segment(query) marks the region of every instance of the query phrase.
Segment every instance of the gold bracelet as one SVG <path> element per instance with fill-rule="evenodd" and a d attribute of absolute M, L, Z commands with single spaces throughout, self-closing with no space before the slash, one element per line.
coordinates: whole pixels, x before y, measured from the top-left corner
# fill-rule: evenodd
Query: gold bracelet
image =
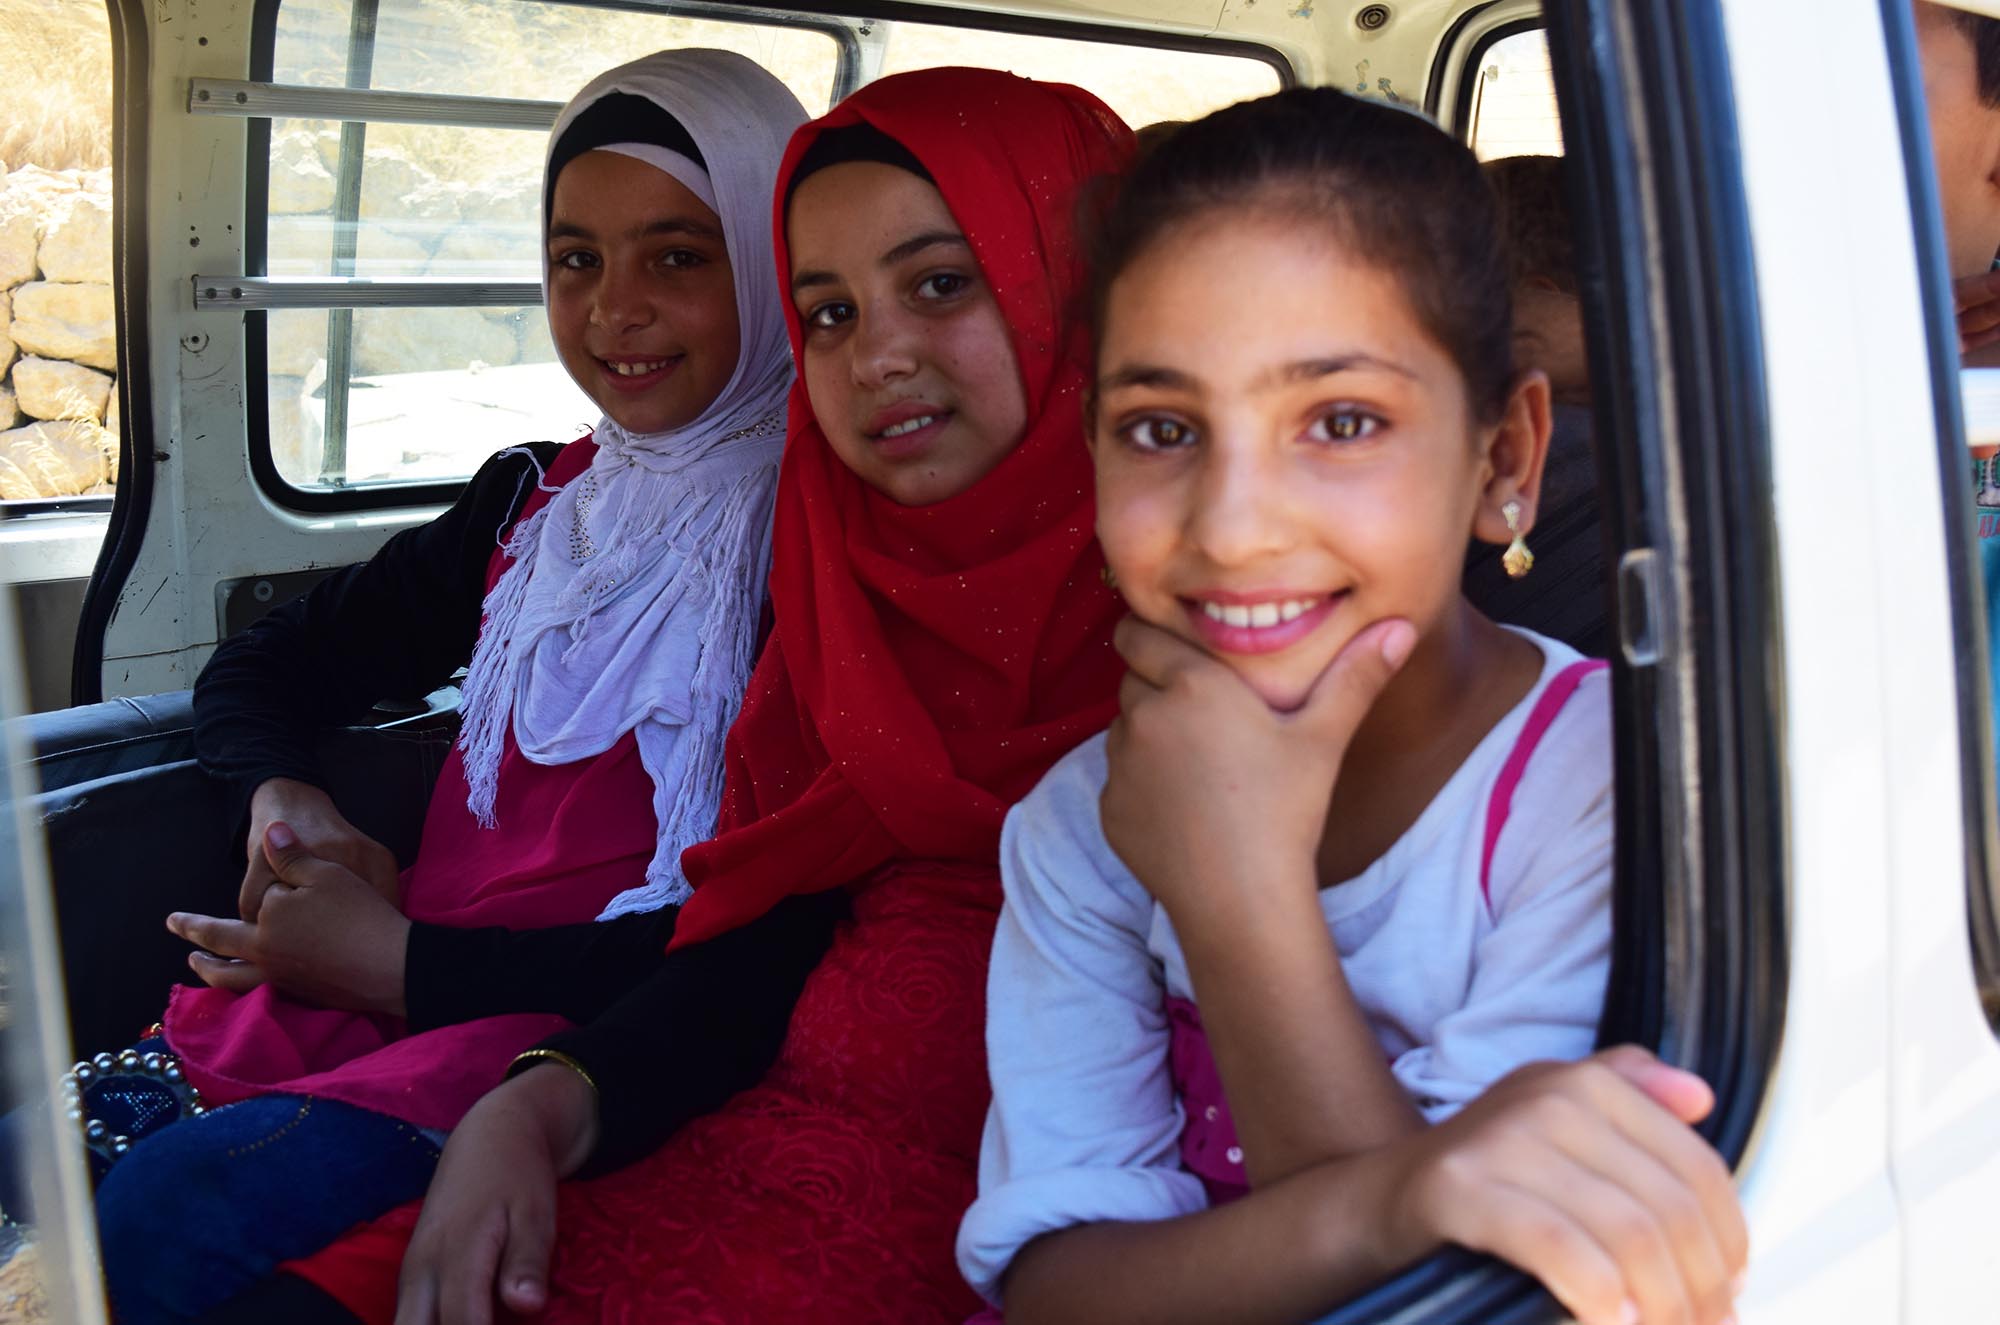
<path fill-rule="evenodd" d="M 526 1066 L 532 1066 L 539 1061 L 555 1062 L 567 1068 L 579 1076 L 592 1091 L 594 1099 L 600 1096 L 599 1088 L 593 1077 L 577 1059 L 561 1051 L 547 1048 L 532 1048 L 517 1055 L 510 1064 L 507 1076 L 511 1078 Z"/>

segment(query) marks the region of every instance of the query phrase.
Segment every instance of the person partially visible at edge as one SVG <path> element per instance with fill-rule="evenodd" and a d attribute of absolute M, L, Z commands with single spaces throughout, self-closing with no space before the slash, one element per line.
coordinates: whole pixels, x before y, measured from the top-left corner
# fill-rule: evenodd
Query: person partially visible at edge
<path fill-rule="evenodd" d="M 1968 366 L 2000 364 L 2000 271 L 1992 270 L 2000 245 L 2000 20 L 1924 0 L 1914 0 L 1913 9 L 1928 120 L 1958 320 L 1960 353 Z M 1980 449 L 1968 461 L 1971 472 L 1970 510 L 1979 552 L 1987 613 L 1991 693 L 2000 704 L 2000 455 Z"/>
<path fill-rule="evenodd" d="M 1969 355 L 2000 341 L 2000 279 L 1989 279 L 2000 244 L 2000 20 L 1929 0 L 1913 0 L 1912 8 L 1951 277 L 1957 286 L 1962 350 Z"/>
<path fill-rule="evenodd" d="M 1574 233 L 1565 188 L 1565 162 L 1562 156 L 1528 155 L 1490 160 L 1481 169 L 1496 198 L 1513 304 L 1513 352 L 1517 366 L 1542 372 L 1549 379 L 1551 400 L 1556 405 L 1589 406 L 1591 395 Z"/>
<path fill-rule="evenodd" d="M 1109 640 L 1123 605 L 1103 582 L 1081 408 L 1090 347 L 1070 314 L 1084 283 L 1072 218 L 1085 184 L 1127 160 L 1131 133 L 1089 93 L 988 71 L 938 68 L 876 81 L 794 137 L 777 190 L 778 256 L 798 366 L 773 536 L 773 631 L 729 743 L 727 791 L 716 837 L 683 857 L 694 895 L 680 913 L 679 939 L 725 934 L 789 895 L 833 888 L 850 896 L 853 913 L 802 993 L 777 1063 L 760 1084 L 681 1128 L 655 1153 L 607 1174 L 659 1140 L 644 1129 L 652 1101 L 552 1062 L 527 1066 L 475 1107 L 452 1138 L 420 1214 L 409 1206 L 292 1269 L 365 1321 L 480 1321 L 502 1307 L 550 1321 L 959 1321 L 979 1305 L 952 1262 L 954 1226 L 969 1200 L 987 1091 L 982 1046 L 985 970 L 999 904 L 998 843 L 1003 814 L 1067 751 L 1111 720 L 1121 664 Z M 626 1053 L 652 1059 L 684 1007 L 663 1005 L 623 1023 Z"/>
<path fill-rule="evenodd" d="M 422 1193 L 448 1132 L 516 1056 L 604 1005 L 604 989 L 559 975 L 579 953 L 615 950 L 652 970 L 687 888 L 678 857 L 710 833 L 721 797 L 724 745 L 755 656 L 790 365 L 770 257 L 767 202 L 784 143 L 806 115 L 781 82 L 734 52 L 687 50 L 648 57 L 596 79 L 561 114 L 549 141 L 544 197 L 546 307 L 559 357 L 605 415 L 584 441 L 504 452 L 486 463 L 451 510 L 223 645 L 196 685 L 197 747 L 249 820 L 239 919 L 177 914 L 169 926 L 202 946 L 191 965 L 208 987 L 176 988 L 149 1051 L 169 1049 L 210 1108 L 181 1122 L 166 1110 L 104 1174 L 96 1197 L 108 1284 L 121 1321 L 190 1320 L 352 1225 Z M 467 663 L 463 731 L 434 788 L 417 856 L 407 871 L 339 812 L 313 759 L 313 734 L 389 694 L 423 693 Z M 831 930 L 831 915 L 723 963 L 733 1014 L 689 1055 L 687 1091 L 705 1108 L 748 1080 L 731 1059 L 773 1052 L 793 995 Z M 459 990 L 447 956 L 423 1002 L 408 977 L 406 953 L 424 932 L 446 953 L 493 940 L 515 930 L 571 925 L 501 981 Z M 100 1081 L 95 1107 L 114 1107 L 125 1087 Z"/>
<path fill-rule="evenodd" d="M 1514 361 L 1509 278 L 1492 196 L 1470 151 L 1423 118 L 1329 88 L 1300 88 L 1229 107 L 1180 130 L 1127 177 L 1092 249 L 1098 356 L 1091 429 L 1100 543 L 1132 614 L 1116 637 L 1129 667 L 1116 723 L 1066 757 L 1009 817 L 1000 850 L 1006 899 L 992 955 L 987 1037 L 993 1090 L 976 1201 L 957 1244 L 967 1278 L 1015 1322 L 1296 1322 L 1315 1318 L 1387 1273 L 1451 1241 L 1516 1260 L 1589 1325 L 1716 1325 L 1729 1318 L 1748 1243 L 1726 1167 L 1689 1127 L 1713 1102 L 1706 1085 L 1629 1045 L 1591 1059 L 1609 969 L 1613 827 L 1611 711 L 1607 668 L 1551 639 L 1486 620 L 1460 592 L 1455 553 L 1468 537 L 1505 547 L 1513 574 L 1528 576 L 1550 423 L 1548 377 Z"/>

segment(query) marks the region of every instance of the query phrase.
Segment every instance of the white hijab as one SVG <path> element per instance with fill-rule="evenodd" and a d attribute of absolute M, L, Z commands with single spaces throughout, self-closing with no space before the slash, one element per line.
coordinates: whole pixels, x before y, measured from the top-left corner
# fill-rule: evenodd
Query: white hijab
<path fill-rule="evenodd" d="M 473 815 L 491 828 L 504 735 L 511 728 L 523 756 L 542 765 L 566 764 L 602 754 L 631 730 L 653 787 L 659 837 L 643 884 L 615 897 L 600 919 L 680 902 L 690 891 L 678 867 L 681 850 L 712 835 L 723 782 L 723 746 L 751 673 L 769 564 L 769 530 L 792 366 L 771 239 L 772 196 L 782 152 L 806 112 L 777 79 L 741 55 L 717 50 L 676 50 L 648 56 L 593 79 L 564 109 L 551 132 L 549 158 L 578 114 L 613 92 L 644 97 L 678 120 L 700 152 L 701 164 L 667 147 L 637 141 L 603 146 L 661 168 L 711 204 L 720 218 L 733 273 L 741 337 L 738 361 L 727 386 L 697 419 L 677 430 L 639 436 L 601 418 L 591 467 L 513 531 L 506 547 L 514 561 L 491 590 L 464 688 L 461 743 Z"/>

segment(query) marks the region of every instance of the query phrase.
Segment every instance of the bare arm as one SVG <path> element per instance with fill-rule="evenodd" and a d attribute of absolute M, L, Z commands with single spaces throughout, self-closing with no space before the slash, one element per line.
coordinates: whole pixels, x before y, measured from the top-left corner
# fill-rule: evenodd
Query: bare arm
<path fill-rule="evenodd" d="M 597 1093 L 584 1077 L 557 1062 L 529 1069 L 486 1094 L 455 1129 L 440 1160 L 403 1265 L 396 1318 L 399 1325 L 491 1325 L 496 1297 L 510 1310 L 533 1313 L 546 1305 L 545 1275 L 554 1244 L 556 1183 L 582 1166 L 596 1144 L 598 1129 Z"/>
<path fill-rule="evenodd" d="M 1587 1325 L 1717 1325 L 1726 1320 L 1747 1255 L 1747 1235 L 1727 1169 L 1686 1125 L 1707 1113 L 1713 1098 L 1698 1079 L 1659 1064 L 1643 1051 L 1624 1047 L 1576 1064 L 1538 1064 L 1517 1072 L 1452 1120 L 1370 1153 L 1313 1166 L 1222 1207 L 1157 1222 L 1084 1224 L 1046 1235 L 1022 1249 L 1005 1281 L 1009 1320 L 1039 1325 L 1106 1320 L 1285 1322 L 1305 1320 L 1448 1241 L 1498 1256 L 1536 1276 Z"/>
<path fill-rule="evenodd" d="M 1046 1235 L 1023 1248 L 1005 1282 L 1008 1321 L 1031 1325 L 1136 1320 L 1162 1325 L 1230 1320 L 1238 1325 L 1303 1321 L 1435 1247 L 1420 1237 L 1391 1237 L 1380 1212 L 1387 1203 L 1390 1162 L 1381 1152 L 1308 1168 L 1258 1188 L 1249 1197 L 1195 1214 L 1155 1222 L 1085 1224 Z"/>

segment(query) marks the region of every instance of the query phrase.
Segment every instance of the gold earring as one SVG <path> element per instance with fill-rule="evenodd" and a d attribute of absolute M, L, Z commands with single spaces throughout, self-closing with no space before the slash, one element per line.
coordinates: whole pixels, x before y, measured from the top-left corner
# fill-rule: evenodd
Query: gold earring
<path fill-rule="evenodd" d="M 1500 510 L 1509 531 L 1513 536 L 1512 541 L 1503 553 L 1501 559 L 1504 570 L 1510 578 L 1518 579 L 1527 575 L 1533 567 L 1534 556 L 1527 546 L 1520 528 L 1522 508 L 1518 500 L 1509 499 Z"/>
<path fill-rule="evenodd" d="M 1115 591 L 1117 587 L 1117 582 L 1115 574 L 1111 567 L 1106 563 L 1100 567 L 1100 579 L 1105 586 Z"/>

